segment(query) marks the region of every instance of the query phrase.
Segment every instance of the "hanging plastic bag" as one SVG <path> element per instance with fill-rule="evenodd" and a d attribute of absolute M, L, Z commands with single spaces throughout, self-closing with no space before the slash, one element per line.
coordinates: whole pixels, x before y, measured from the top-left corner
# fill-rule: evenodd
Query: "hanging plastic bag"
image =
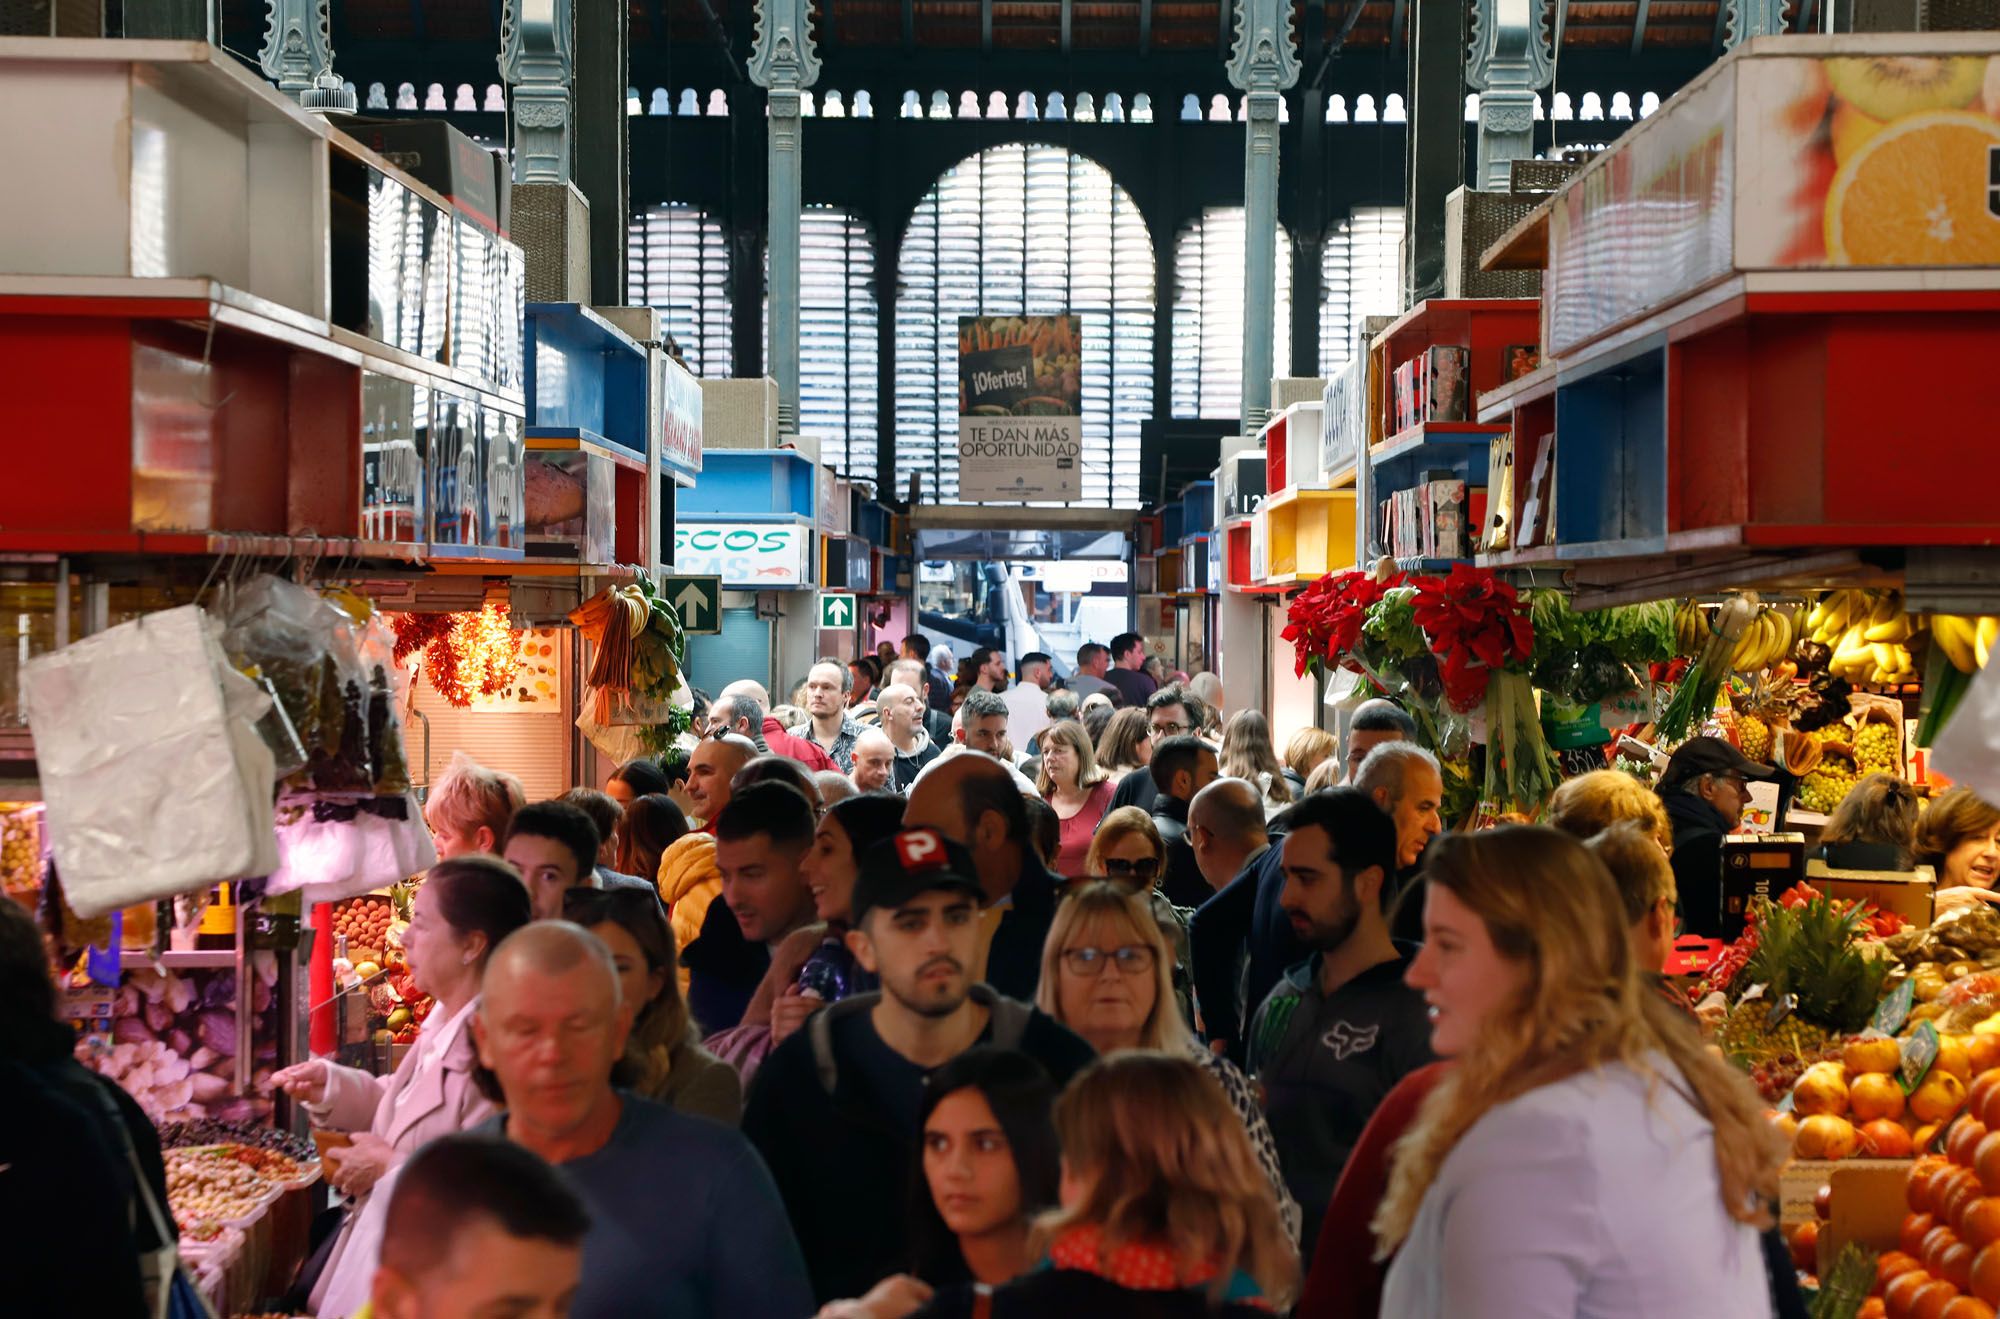
<path fill-rule="evenodd" d="M 1991 664 L 1975 676 L 1949 723 L 1938 734 L 1931 749 L 1931 765 L 1937 772 L 1967 788 L 1986 801 L 2000 801 L 2000 664 Z"/>
<path fill-rule="evenodd" d="M 360 663 L 353 618 L 312 591 L 273 575 L 261 574 L 231 595 L 224 608 L 226 627 L 223 642 L 232 664 L 247 672 L 253 669 L 272 682 L 306 754 L 306 767 L 291 779 L 292 786 L 328 792 L 369 792 L 375 781 L 368 739 L 368 676 Z"/>
<path fill-rule="evenodd" d="M 271 798 L 272 754 L 250 722 L 264 713 L 265 694 L 230 670 L 214 635 L 214 623 L 199 607 L 190 605 L 139 618 L 30 661 L 22 675 L 23 699 L 36 745 L 50 844 L 74 910 L 87 916 L 200 888 L 210 883 L 266 873 L 276 862 Z"/>

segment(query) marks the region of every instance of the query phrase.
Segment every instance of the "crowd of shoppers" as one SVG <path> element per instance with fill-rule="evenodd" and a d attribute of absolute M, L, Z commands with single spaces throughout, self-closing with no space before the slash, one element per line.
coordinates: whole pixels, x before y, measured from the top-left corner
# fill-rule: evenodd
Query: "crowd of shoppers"
<path fill-rule="evenodd" d="M 275 1077 L 317 1123 L 352 1137 L 327 1157 L 328 1182 L 350 1204 L 301 1279 L 300 1297 L 326 1318 L 458 1314 L 901 1316 L 1493 1315 L 1796 1312 L 1766 1240 L 1782 1149 L 1746 1082 L 1703 1048 L 1700 1022 L 1662 977 L 1678 921 L 1719 904 L 1719 872 L 1701 867 L 1740 816 L 1751 772 L 1728 744 L 1687 743 L 1658 795 L 1611 771 L 1565 782 L 1541 826 L 1443 833 L 1444 773 L 1404 710 L 1378 699 L 1351 712 L 1343 741 L 1315 728 L 1278 740 L 1256 710 L 1226 711 L 1222 685 L 1151 673 L 1140 637 L 1083 646 L 1065 691 L 1053 656 L 970 650 L 954 685 L 944 649 L 913 635 L 896 655 L 814 663 L 788 712 L 755 681 L 734 682 L 703 709 L 679 779 L 643 759 L 557 801 L 528 802 L 512 778 L 458 758 L 425 803 L 442 859 L 417 888 L 404 960 L 436 1005 L 400 1066 L 382 1078 L 314 1059 Z M 141 1250 L 157 1155 L 79 1098 L 104 1084 L 67 1073 L 39 936 L 0 919 L 0 1092 L 19 1119 L 77 1136 L 77 1164 L 103 1176 L 119 1249 Z M 1980 902 L 2000 878 L 2000 810 L 1950 793 L 1917 824 L 1887 787 L 1857 801 L 1843 845 L 1892 844 Z M 76 1295 L 137 1297 L 143 1281 L 109 1269 Z M 33 1179 L 42 1165 L 15 1127 L 0 1155 Z"/>

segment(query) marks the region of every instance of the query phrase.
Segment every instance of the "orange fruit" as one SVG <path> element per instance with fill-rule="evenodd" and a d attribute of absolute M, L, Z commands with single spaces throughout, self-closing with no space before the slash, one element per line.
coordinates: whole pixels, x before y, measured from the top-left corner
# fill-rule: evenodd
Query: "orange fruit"
<path fill-rule="evenodd" d="M 2000 1194 L 2000 1132 L 1989 1132 L 1974 1149 L 1973 1167 L 1982 1187 L 1990 1194 Z"/>
<path fill-rule="evenodd" d="M 1986 1125 L 1967 1114 L 1962 1116 L 1951 1125 L 1946 1140 L 1946 1154 L 1954 1164 L 1964 1167 L 1974 1167 L 1974 1153 L 1987 1132 Z"/>
<path fill-rule="evenodd" d="M 1953 110 L 1914 115 L 1874 133 L 1838 171 L 1828 192 L 1825 219 L 1826 256 L 1831 265 L 1884 266 L 1951 266 L 2000 264 L 2000 219 L 1988 210 L 1988 153 L 2000 143 L 2000 123 L 1979 114 Z"/>
<path fill-rule="evenodd" d="M 1877 1287 L 1878 1291 L 1894 1278 L 1911 1271 L 1922 1269 L 1921 1260 L 1899 1249 L 1884 1252 L 1877 1258 Z"/>
<path fill-rule="evenodd" d="M 1974 1037 L 1968 1048 L 1975 1070 L 1975 1076 L 1968 1088 L 1966 1111 L 1983 1123 L 1987 1122 L 1985 1109 L 1995 1089 L 2000 1087 L 2000 1071 L 1980 1063 L 1980 1054 L 1989 1048 L 2000 1049 L 2000 1035 L 1982 1035 Z"/>
<path fill-rule="evenodd" d="M 1945 1308 L 1960 1296 L 1959 1290 L 1943 1279 L 1935 1279 L 1918 1291 L 1910 1304 L 1910 1319 L 1943 1319 Z"/>
<path fill-rule="evenodd" d="M 1943 1162 L 1933 1156 L 1925 1156 L 1917 1159 L 1906 1178 L 1906 1203 L 1913 1213 L 1926 1213 L 1931 1211 L 1931 1188 L 1935 1179 L 1943 1170 Z"/>
<path fill-rule="evenodd" d="M 1940 1319 L 1995 1319 L 1995 1311 L 1992 1306 L 1974 1296 L 1960 1295 L 1951 1301 L 1942 1311 Z"/>
<path fill-rule="evenodd" d="M 2000 1240 L 2000 1198 L 1984 1197 L 1966 1207 L 1961 1216 L 1958 1228 L 1961 1238 L 1980 1248 Z"/>
<path fill-rule="evenodd" d="M 1940 1263 L 1943 1253 L 1952 1246 L 1959 1244 L 1956 1234 L 1950 1227 L 1941 1225 L 1931 1229 L 1925 1236 L 1920 1257 L 1926 1270 L 1934 1277 L 1943 1277 L 1944 1273 Z"/>
<path fill-rule="evenodd" d="M 1861 1305 L 1856 1312 L 1855 1319 L 1887 1319 L 1887 1313 L 1883 1299 L 1879 1296 L 1871 1296 L 1864 1299 Z"/>
<path fill-rule="evenodd" d="M 1861 1151 L 1866 1157 L 1885 1158 L 1908 1158 L 1915 1152 L 1908 1130 L 1898 1123 L 1887 1119 L 1878 1119 L 1867 1123 L 1860 1129 Z"/>
<path fill-rule="evenodd" d="M 1905 1221 L 1899 1233 L 1899 1246 L 1906 1253 L 1920 1260 L 1924 1259 L 1924 1243 L 1929 1234 L 1937 1225 L 1937 1219 L 1930 1213 L 1910 1215 Z"/>
<path fill-rule="evenodd" d="M 1902 1274 L 1891 1281 L 1884 1290 L 1884 1300 L 1889 1315 L 1902 1319 L 1909 1315 L 1912 1302 L 1919 1291 L 1928 1286 L 1934 1281 L 1928 1273 L 1920 1269 Z"/>
<path fill-rule="evenodd" d="M 1971 1293 L 1991 1305 L 2000 1305 L 2000 1247 L 1989 1246 L 1976 1253 L 1971 1276 Z"/>
<path fill-rule="evenodd" d="M 1955 1241 L 1940 1252 L 1938 1274 L 1960 1291 L 1969 1288 L 1971 1267 L 1976 1254 L 1972 1246 L 1961 1240 Z"/>
<path fill-rule="evenodd" d="M 1940 1036 L 1938 1052 L 1933 1067 L 1958 1077 L 1969 1085 L 1973 1075 L 1968 1035 L 1948 1034 Z"/>

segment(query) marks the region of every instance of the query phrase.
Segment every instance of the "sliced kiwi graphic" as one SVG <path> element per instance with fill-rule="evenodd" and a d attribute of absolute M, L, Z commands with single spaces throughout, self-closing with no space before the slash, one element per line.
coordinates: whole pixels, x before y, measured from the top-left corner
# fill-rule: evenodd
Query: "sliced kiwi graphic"
<path fill-rule="evenodd" d="M 1884 122 L 1917 113 L 1963 107 L 1979 93 L 1984 75 L 1983 60 L 1971 57 L 1888 56 L 1857 58 L 1838 58 L 1827 61 L 1827 73 L 1833 94 L 1867 116 Z"/>

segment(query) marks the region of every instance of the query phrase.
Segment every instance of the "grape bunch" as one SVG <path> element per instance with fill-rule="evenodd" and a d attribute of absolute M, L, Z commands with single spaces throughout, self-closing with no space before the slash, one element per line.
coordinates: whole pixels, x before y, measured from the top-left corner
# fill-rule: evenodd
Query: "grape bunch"
<path fill-rule="evenodd" d="M 1898 774 L 1900 767 L 1900 740 L 1895 730 L 1886 723 L 1872 721 L 1862 725 L 1853 742 L 1858 772 L 1864 774 L 1877 772 L 1893 775 Z"/>
<path fill-rule="evenodd" d="M 1823 755 L 1817 768 L 1801 781 L 1798 803 L 1803 809 L 1829 815 L 1859 780 L 1859 771 L 1855 762 L 1835 752 L 1829 751 Z"/>

